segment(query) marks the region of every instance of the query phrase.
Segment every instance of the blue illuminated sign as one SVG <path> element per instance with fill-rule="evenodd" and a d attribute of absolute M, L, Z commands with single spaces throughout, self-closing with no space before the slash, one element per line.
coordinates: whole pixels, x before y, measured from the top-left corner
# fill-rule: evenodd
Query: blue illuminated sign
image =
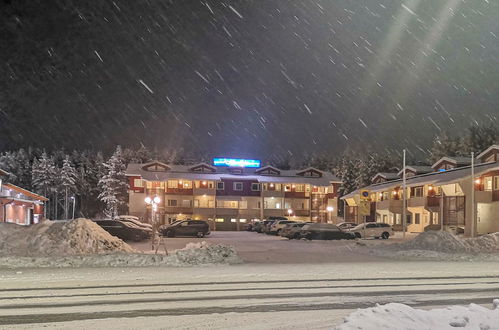
<path fill-rule="evenodd" d="M 254 168 L 258 168 L 262 165 L 261 164 L 260 160 L 250 159 L 243 159 L 223 158 L 214 158 L 213 161 L 213 165 L 215 166 L 228 167 L 233 167 Z"/>

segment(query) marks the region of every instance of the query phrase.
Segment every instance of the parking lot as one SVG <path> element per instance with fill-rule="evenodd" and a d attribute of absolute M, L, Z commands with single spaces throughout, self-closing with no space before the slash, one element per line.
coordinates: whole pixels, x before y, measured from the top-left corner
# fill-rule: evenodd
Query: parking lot
<path fill-rule="evenodd" d="M 216 231 L 203 238 L 187 237 L 164 238 L 167 249 L 171 251 L 183 248 L 189 243 L 199 243 L 205 241 L 210 244 L 220 244 L 233 246 L 244 261 L 251 263 L 320 263 L 343 262 L 365 262 L 380 261 L 385 259 L 365 254 L 359 253 L 358 244 L 368 244 L 374 246 L 381 244 L 389 244 L 402 241 L 401 234 L 397 233 L 394 237 L 387 240 L 376 240 L 372 239 L 363 241 L 353 240 L 330 240 L 326 241 L 316 240 L 311 241 L 303 240 L 289 240 L 282 237 L 243 231 L 238 232 L 230 231 Z M 146 252 L 151 252 L 151 240 L 147 240 L 140 242 L 129 242 L 134 248 Z M 411 239 L 415 235 L 408 234 L 405 239 Z"/>

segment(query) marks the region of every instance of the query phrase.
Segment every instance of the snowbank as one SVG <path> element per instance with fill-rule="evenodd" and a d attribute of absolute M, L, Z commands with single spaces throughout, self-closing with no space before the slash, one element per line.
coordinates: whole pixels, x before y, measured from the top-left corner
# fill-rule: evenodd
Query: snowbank
<path fill-rule="evenodd" d="M 8 223 L 0 223 L 0 256 L 55 256 L 97 254 L 119 252 L 136 252 L 133 248 L 120 239 L 111 235 L 91 220 L 85 219 L 75 219 L 75 220 L 64 222 L 45 221 L 39 224 L 27 227 Z"/>
<path fill-rule="evenodd" d="M 205 242 L 193 244 L 189 244 L 184 248 L 167 255 L 140 254 L 122 240 L 111 235 L 91 220 L 85 219 L 78 219 L 66 222 L 58 222 L 46 221 L 36 225 L 26 227 L 8 223 L 0 223 L 0 268 L 53 267 L 109 267 L 142 266 L 182 266 L 228 264 L 239 263 L 241 262 L 233 247 L 221 245 L 210 246 Z"/>
<path fill-rule="evenodd" d="M 439 330 L 460 328 L 467 329 L 499 329 L 499 309 L 497 309 L 497 302 L 495 299 L 493 310 L 474 304 L 467 306 L 451 306 L 443 308 L 428 310 L 415 309 L 404 304 L 392 303 L 365 309 L 360 309 L 346 317 L 343 324 L 336 327 L 335 330 L 386 329 L 401 330 L 408 329 L 439 329 Z"/>
<path fill-rule="evenodd" d="M 78 267 L 152 267 L 165 266 L 174 267 L 197 266 L 208 266 L 226 264 L 235 264 L 242 263 L 233 247 L 221 245 L 208 245 L 205 241 L 173 252 L 168 255 L 154 254 L 122 253 L 85 255 L 78 255 L 59 257 L 0 257 L 0 268 L 31 268 L 48 267 L 55 268 Z"/>
<path fill-rule="evenodd" d="M 429 231 L 420 234 L 410 241 L 398 244 L 394 244 L 390 245 L 391 248 L 401 250 L 425 250 L 450 253 L 476 253 L 499 252 L 499 233 L 488 234 L 477 238 L 459 238 L 445 231 Z"/>
<path fill-rule="evenodd" d="M 460 238 L 447 232 L 437 231 L 429 231 L 420 234 L 412 240 L 406 242 L 389 244 L 377 245 L 376 247 L 370 246 L 369 253 L 379 256 L 408 259 L 407 258 L 430 260 L 477 261 L 487 260 L 492 261 L 499 260 L 499 233 L 495 233 L 481 236 L 476 238 Z"/>

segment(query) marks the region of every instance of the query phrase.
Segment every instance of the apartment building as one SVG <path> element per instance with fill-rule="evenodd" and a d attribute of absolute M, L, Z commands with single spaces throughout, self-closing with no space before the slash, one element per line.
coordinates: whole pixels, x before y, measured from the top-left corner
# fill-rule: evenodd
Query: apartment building
<path fill-rule="evenodd" d="M 245 224 L 255 219 L 263 219 L 273 216 L 283 216 L 295 220 L 321 222 L 336 221 L 337 215 L 338 191 L 341 181 L 330 173 L 311 168 L 299 170 L 282 170 L 271 166 L 257 167 L 246 167 L 237 165 L 223 166 L 216 166 L 204 163 L 193 165 L 172 165 L 155 161 L 145 164 L 129 164 L 126 172 L 129 180 L 129 214 L 137 216 L 147 221 L 151 219 L 151 207 L 144 202 L 146 197 L 159 197 L 160 202 L 157 206 L 157 216 L 160 222 L 165 223 L 185 219 L 197 219 L 210 221 L 217 230 L 242 230 Z"/>
<path fill-rule="evenodd" d="M 392 173 L 380 173 L 373 178 L 373 184 L 364 188 L 369 191 L 371 203 L 371 213 L 365 220 L 389 223 L 397 230 L 402 230 L 403 198 L 404 192 L 407 197 L 406 214 L 407 232 L 421 232 L 427 229 L 441 229 L 457 232 L 463 232 L 467 235 L 476 234 L 485 234 L 499 231 L 499 146 L 495 144 L 476 157 L 473 178 L 471 168 L 471 158 L 463 157 L 444 157 L 436 162 L 431 167 L 409 166 L 397 173 L 397 177 Z M 357 207 L 360 199 L 359 191 L 355 191 L 341 198 L 346 202 L 346 217 L 348 221 L 363 222 L 363 217 L 358 214 Z M 402 177 L 406 170 L 406 192 L 403 188 Z"/>
<path fill-rule="evenodd" d="M 6 177 L 8 173 L 0 169 L 0 222 L 5 222 L 16 223 L 20 225 L 26 225 L 35 224 L 44 219 L 44 203 L 49 199 L 24 189 L 15 185 L 3 182 L 2 177 Z"/>

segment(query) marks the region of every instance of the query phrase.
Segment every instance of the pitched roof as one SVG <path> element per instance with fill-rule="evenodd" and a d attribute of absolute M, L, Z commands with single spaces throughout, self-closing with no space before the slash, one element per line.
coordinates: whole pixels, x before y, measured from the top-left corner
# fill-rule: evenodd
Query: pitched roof
<path fill-rule="evenodd" d="M 378 177 L 384 178 L 385 179 L 389 181 L 392 180 L 398 179 L 399 177 L 398 173 L 380 172 L 381 173 L 377 173 L 372 179 L 373 181 Z"/>
<path fill-rule="evenodd" d="M 477 159 L 481 159 L 483 157 L 491 151 L 494 150 L 498 150 L 499 152 L 499 145 L 495 144 L 491 146 L 482 152 L 477 156 Z"/>
<path fill-rule="evenodd" d="M 45 197 L 32 192 L 17 186 L 9 183 L 6 183 L 2 186 L 5 188 L 11 189 L 28 197 L 32 198 L 36 200 L 43 201 L 48 201 L 49 199 Z"/>
<path fill-rule="evenodd" d="M 443 185 L 455 183 L 467 179 L 471 177 L 471 165 L 452 169 L 443 172 L 433 172 L 406 178 L 406 186 L 409 187 L 420 186 L 428 184 L 439 185 Z M 373 192 L 379 192 L 388 190 L 402 186 L 403 180 L 399 178 L 399 179 L 383 183 L 373 184 L 364 188 Z M 475 176 L 479 176 L 487 172 L 492 171 L 499 170 L 499 163 L 493 162 L 488 163 L 478 164 L 474 166 L 475 170 Z M 353 192 L 348 195 L 342 197 L 339 199 L 352 198 L 348 196 L 356 192 Z"/>
<path fill-rule="evenodd" d="M 457 166 L 461 166 L 470 165 L 471 163 L 471 157 L 455 156 L 453 157 L 443 157 L 433 164 L 432 167 L 434 169 L 438 167 L 442 162 L 446 161 L 456 165 Z"/>
<path fill-rule="evenodd" d="M 413 165 L 406 165 L 405 169 L 407 170 L 411 170 L 417 174 L 423 174 L 431 172 L 433 172 L 433 168 L 430 166 L 423 166 L 417 165 L 419 166 Z M 399 171 L 398 174 L 400 177 L 403 173 L 404 169 L 403 169 Z"/>
<path fill-rule="evenodd" d="M 321 177 L 303 176 L 298 175 L 304 170 L 280 170 L 280 175 L 271 176 L 258 174 L 259 168 L 241 168 L 241 174 L 230 173 L 231 167 L 215 167 L 216 172 L 211 173 L 195 172 L 191 171 L 192 165 L 173 165 L 167 164 L 169 170 L 158 172 L 145 170 L 144 164 L 130 163 L 127 168 L 126 173 L 127 176 L 139 176 L 148 181 L 166 181 L 170 179 L 203 180 L 210 180 L 219 181 L 223 179 L 236 179 L 255 180 L 264 183 L 286 183 L 309 184 L 320 186 L 328 186 L 332 183 L 341 183 L 341 180 L 329 172 L 319 171 L 322 175 Z"/>
<path fill-rule="evenodd" d="M 4 170 L 0 169 L 0 176 L 8 176 L 10 173 Z"/>

